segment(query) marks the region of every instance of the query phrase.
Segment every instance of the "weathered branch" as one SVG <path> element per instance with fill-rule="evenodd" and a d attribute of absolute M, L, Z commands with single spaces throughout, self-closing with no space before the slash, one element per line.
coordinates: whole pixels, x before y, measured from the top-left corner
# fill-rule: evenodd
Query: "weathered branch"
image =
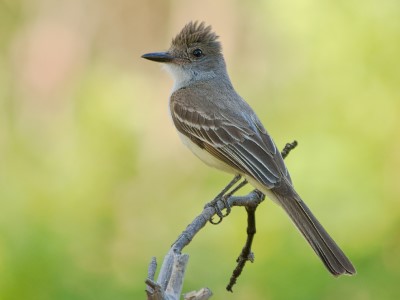
<path fill-rule="evenodd" d="M 149 266 L 148 277 L 145 282 L 147 285 L 146 291 L 148 300 L 175 300 L 179 299 L 182 289 L 185 272 L 189 257 L 187 254 L 178 254 L 174 253 L 171 249 L 165 257 L 160 272 L 157 282 L 154 281 L 154 273 L 157 265 L 154 256 Z"/>
<path fill-rule="evenodd" d="M 217 212 L 226 208 L 224 201 L 219 201 L 213 206 L 206 206 L 203 210 L 201 214 L 196 217 L 178 237 L 165 257 L 156 283 L 154 279 L 157 264 L 155 258 L 153 257 L 148 269 L 148 277 L 145 282 L 147 286 L 146 291 L 148 300 L 178 300 L 181 294 L 185 272 L 189 257 L 187 254 L 181 254 L 182 249 L 189 244 L 195 236 Z M 234 196 L 230 194 L 226 200 L 226 204 L 231 207 L 238 206 L 244 206 L 248 214 L 247 240 L 237 261 L 238 264 L 234 271 L 227 289 L 231 290 L 242 270 L 247 260 L 252 261 L 253 257 L 251 249 L 253 238 L 256 231 L 255 222 L 255 211 L 258 205 L 264 200 L 265 196 L 256 189 L 247 195 L 243 196 Z M 192 292 L 185 294 L 185 300 L 205 300 L 210 298 L 212 294 L 208 288 L 204 288 L 196 292 Z M 289 153 L 293 149 L 298 145 L 295 140 L 293 143 L 288 143 L 281 152 L 284 159 Z"/>
<path fill-rule="evenodd" d="M 180 253 L 185 246 L 187 246 L 194 237 L 207 223 L 216 213 L 216 209 L 213 207 L 206 207 L 201 214 L 196 217 L 187 227 L 181 234 L 171 247 L 175 253 Z M 257 192 L 258 191 L 254 191 L 244 196 L 232 196 L 227 199 L 227 203 L 232 207 L 237 206 L 243 206 L 247 207 L 256 206 L 264 200 L 264 196 Z M 221 201 L 216 204 L 220 210 L 224 209 L 225 207 L 224 203 Z"/>
<path fill-rule="evenodd" d="M 198 291 L 193 291 L 186 294 L 184 294 L 184 299 L 187 300 L 205 300 L 209 299 L 212 295 L 212 293 L 210 289 L 206 288 L 203 288 Z"/>

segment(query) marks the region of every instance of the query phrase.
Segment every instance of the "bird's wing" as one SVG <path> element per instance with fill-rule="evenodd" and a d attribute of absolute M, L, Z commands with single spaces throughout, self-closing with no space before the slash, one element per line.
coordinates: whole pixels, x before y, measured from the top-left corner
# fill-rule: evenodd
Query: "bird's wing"
<path fill-rule="evenodd" d="M 285 176 L 290 182 L 290 178 L 281 156 L 274 143 L 254 113 L 250 114 L 243 113 L 234 117 L 230 114 L 219 109 L 214 111 L 206 111 L 198 107 L 194 107 L 185 103 L 185 101 L 179 101 L 182 96 L 175 92 L 171 97 L 170 108 L 173 121 L 179 131 L 200 147 L 240 172 L 251 176 L 269 189 L 275 187 Z"/>

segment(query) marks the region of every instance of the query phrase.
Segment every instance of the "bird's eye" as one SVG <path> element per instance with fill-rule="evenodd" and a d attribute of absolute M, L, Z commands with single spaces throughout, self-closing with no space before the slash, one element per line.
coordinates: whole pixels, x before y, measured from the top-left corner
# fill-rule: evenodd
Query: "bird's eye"
<path fill-rule="evenodd" d="M 198 48 L 194 50 L 193 50 L 192 54 L 196 57 L 198 58 L 202 56 L 203 54 L 202 50 Z"/>

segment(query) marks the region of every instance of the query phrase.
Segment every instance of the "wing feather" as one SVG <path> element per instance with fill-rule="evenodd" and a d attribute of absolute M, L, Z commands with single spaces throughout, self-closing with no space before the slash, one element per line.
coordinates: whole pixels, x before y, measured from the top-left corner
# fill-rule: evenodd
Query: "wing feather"
<path fill-rule="evenodd" d="M 175 125 L 180 132 L 191 139 L 192 141 L 215 157 L 236 169 L 239 173 L 243 173 L 251 176 L 268 188 L 273 188 L 285 177 L 290 178 L 281 156 L 270 136 L 265 130 L 261 123 L 253 113 L 247 119 L 245 114 L 231 114 L 216 107 L 207 109 L 198 106 L 186 105 L 184 101 L 179 101 L 184 97 L 190 96 L 192 101 L 202 101 L 202 99 L 193 99 L 194 95 L 180 95 L 179 90 L 171 96 L 170 108 L 171 115 Z"/>

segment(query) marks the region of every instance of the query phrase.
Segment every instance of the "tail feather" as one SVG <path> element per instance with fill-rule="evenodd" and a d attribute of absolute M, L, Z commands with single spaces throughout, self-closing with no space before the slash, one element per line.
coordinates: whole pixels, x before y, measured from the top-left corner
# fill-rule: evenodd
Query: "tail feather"
<path fill-rule="evenodd" d="M 297 227 L 327 268 L 335 277 L 343 274 L 353 275 L 357 272 L 350 261 L 339 247 L 322 226 L 296 192 L 291 188 L 287 189 L 277 189 L 273 190 L 273 193 L 276 197 L 278 201 Z"/>

